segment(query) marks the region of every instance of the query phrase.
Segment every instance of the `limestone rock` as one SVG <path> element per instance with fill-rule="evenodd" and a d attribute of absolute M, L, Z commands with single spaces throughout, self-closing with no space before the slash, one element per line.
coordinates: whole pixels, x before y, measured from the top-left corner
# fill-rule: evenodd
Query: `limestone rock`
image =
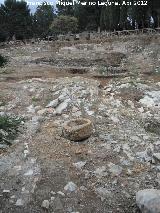
<path fill-rule="evenodd" d="M 15 204 L 17 206 L 23 206 L 24 202 L 22 199 L 18 199 Z"/>
<path fill-rule="evenodd" d="M 98 167 L 94 172 L 95 176 L 98 178 L 104 177 L 107 176 L 108 173 L 106 171 L 106 167 L 104 166 L 100 167 Z"/>
<path fill-rule="evenodd" d="M 101 200 L 105 200 L 103 199 L 107 198 L 111 196 L 111 192 L 107 189 L 104 187 L 99 187 L 95 189 L 96 194 L 100 197 L 101 197 Z"/>
<path fill-rule="evenodd" d="M 42 205 L 41 206 L 46 209 L 48 209 L 50 204 L 48 200 L 43 200 Z"/>
<path fill-rule="evenodd" d="M 86 161 L 80 161 L 76 163 L 73 163 L 73 167 L 74 166 L 78 169 L 82 169 L 82 167 L 84 167 L 86 163 Z"/>
<path fill-rule="evenodd" d="M 56 112 L 57 114 L 61 114 L 68 106 L 70 99 L 66 99 L 65 101 L 60 104 L 59 105 L 58 107 L 57 105 Z"/>
<path fill-rule="evenodd" d="M 114 163 L 109 163 L 108 167 L 109 165 L 109 171 L 115 176 L 119 176 L 120 175 L 122 171 L 122 167 L 118 165 L 112 164 Z"/>
<path fill-rule="evenodd" d="M 46 108 L 51 107 L 57 107 L 57 106 L 59 102 L 59 101 L 60 100 L 56 99 L 52 101 L 46 106 Z"/>
<path fill-rule="evenodd" d="M 160 213 L 160 190 L 152 189 L 143 189 L 145 190 L 141 190 L 136 193 L 136 201 L 137 205 L 141 211 L 143 213 Z"/>
<path fill-rule="evenodd" d="M 71 192 L 75 191 L 77 189 L 77 185 L 76 184 L 72 182 L 68 182 L 68 183 L 64 188 L 64 190 Z"/>
<path fill-rule="evenodd" d="M 33 105 L 31 105 L 27 107 L 28 114 L 29 113 L 35 113 L 35 109 Z"/>
<path fill-rule="evenodd" d="M 160 153 L 154 153 L 153 156 L 154 158 L 160 161 Z"/>

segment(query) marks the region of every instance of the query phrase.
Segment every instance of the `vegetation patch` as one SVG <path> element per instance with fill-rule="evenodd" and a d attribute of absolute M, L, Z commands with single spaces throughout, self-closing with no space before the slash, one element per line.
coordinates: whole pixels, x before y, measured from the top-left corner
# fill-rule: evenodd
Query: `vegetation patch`
<path fill-rule="evenodd" d="M 23 120 L 22 118 L 15 117 L 11 117 L 7 115 L 0 115 L 0 144 L 2 144 L 11 145 L 13 140 L 14 140 L 19 132 L 20 132 L 19 127 L 21 124 Z"/>
<path fill-rule="evenodd" d="M 160 73 L 160 67 L 156 67 L 156 70 L 155 68 L 154 73 L 159 75 Z"/>
<path fill-rule="evenodd" d="M 97 70 L 100 75 L 105 76 L 109 76 L 107 77 L 112 76 L 116 77 L 120 76 L 124 76 L 127 72 L 127 70 L 125 69 L 123 69 L 115 67 L 109 66 L 111 67 L 107 66 L 105 67 L 101 67 Z"/>
<path fill-rule="evenodd" d="M 7 94 L 2 91 L 1 90 L 0 97 L 0 107 L 2 107 L 6 105 L 7 103 Z"/>
<path fill-rule="evenodd" d="M 1 55 L 0 56 L 0 67 L 4 67 L 8 60 L 7 59 L 7 58 Z"/>
<path fill-rule="evenodd" d="M 108 67 L 101 67 L 98 71 L 100 75 L 108 75 L 109 72 Z"/>
<path fill-rule="evenodd" d="M 0 107 L 3 106 L 7 105 L 6 104 L 6 102 L 4 101 L 0 101 Z"/>
<path fill-rule="evenodd" d="M 38 98 L 34 96 L 33 95 L 32 100 L 33 102 L 37 102 L 40 101 L 40 98 Z"/>
<path fill-rule="evenodd" d="M 145 124 L 145 130 L 148 132 L 154 133 L 158 135 L 160 135 L 160 122 L 159 122 L 155 120 L 151 121 L 150 121 Z"/>

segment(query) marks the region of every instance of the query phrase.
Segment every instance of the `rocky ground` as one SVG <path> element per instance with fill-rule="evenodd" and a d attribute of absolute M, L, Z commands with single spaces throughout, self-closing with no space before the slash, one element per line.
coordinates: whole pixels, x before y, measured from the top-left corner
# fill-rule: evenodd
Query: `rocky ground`
<path fill-rule="evenodd" d="M 10 145 L 0 142 L 0 213 L 20 212 L 29 213 L 39 212 L 62 213 L 129 213 L 148 212 L 160 212 L 159 202 L 160 197 L 160 142 L 160 49 L 158 45 L 160 41 L 158 37 L 143 36 L 124 39 L 105 41 L 98 41 L 91 43 L 60 43 L 56 42 L 24 45 L 9 45 L 0 49 L 3 55 L 8 56 L 9 62 L 6 67 L 0 69 L 0 115 L 17 116 L 23 119 L 21 126 L 21 132 Z M 73 142 L 63 136 L 63 123 L 73 118 L 89 118 L 93 124 L 93 134 L 87 140 L 80 142 Z M 144 192 L 143 189 L 152 189 Z"/>

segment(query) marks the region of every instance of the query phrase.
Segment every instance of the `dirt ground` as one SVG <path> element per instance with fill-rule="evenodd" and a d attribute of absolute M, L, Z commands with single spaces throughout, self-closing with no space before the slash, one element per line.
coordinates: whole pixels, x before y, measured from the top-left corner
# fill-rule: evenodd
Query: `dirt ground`
<path fill-rule="evenodd" d="M 109 39 L 105 41 L 75 42 L 44 42 L 24 45 L 8 44 L 0 49 L 0 53 L 8 57 L 9 61 L 5 67 L 0 69 L 0 102 L 5 104 L 0 105 L 0 115 L 14 115 L 25 118 L 21 132 L 13 142 L 12 146 L 0 150 L 0 213 L 38 213 L 42 212 L 59 213 L 138 213 L 135 197 L 137 190 L 148 188 L 160 189 L 160 156 L 160 141 L 160 133 L 159 128 L 160 120 L 160 40 L 158 36 L 144 36 Z M 90 119 L 93 124 L 93 133 L 91 137 L 81 142 L 73 142 L 64 137 L 63 130 L 64 123 L 72 118 L 77 119 L 82 117 Z M 52 100 L 58 100 L 57 104 L 53 106 Z"/>

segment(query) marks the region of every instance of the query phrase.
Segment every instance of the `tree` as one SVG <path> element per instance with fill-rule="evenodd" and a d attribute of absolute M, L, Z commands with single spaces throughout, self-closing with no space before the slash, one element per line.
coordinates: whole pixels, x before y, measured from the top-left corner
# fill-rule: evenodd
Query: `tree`
<path fill-rule="evenodd" d="M 37 9 L 34 15 L 34 34 L 37 36 L 43 37 L 47 35 L 49 31 L 49 28 L 55 16 L 54 12 L 54 8 L 50 5 L 47 4 L 47 2 L 43 2 L 43 4 L 37 7 Z"/>
<path fill-rule="evenodd" d="M 120 7 L 118 6 L 111 6 L 110 9 L 110 28 L 113 32 L 113 30 L 117 30 L 118 28 L 119 23 L 120 19 Z"/>
<path fill-rule="evenodd" d="M 160 27 L 160 1 L 154 0 L 148 0 L 148 8 L 152 17 L 154 21 L 154 25 L 153 25 L 156 29 L 156 27 Z"/>
<path fill-rule="evenodd" d="M 50 28 L 53 33 L 62 33 L 64 34 L 70 32 L 76 32 L 78 26 L 78 22 L 77 18 L 71 16 L 67 16 L 62 15 L 58 16 L 53 20 L 53 21 Z"/>
<path fill-rule="evenodd" d="M 120 16 L 120 8 L 121 7 L 117 6 L 111 5 L 113 6 L 103 7 L 103 8 L 101 12 L 101 28 L 107 30 L 112 30 L 110 31 L 116 30 L 118 29 Z"/>
<path fill-rule="evenodd" d="M 27 38 L 31 36 L 32 32 L 31 25 L 32 27 L 32 21 L 30 13 L 30 9 L 28 8 L 27 3 L 23 1 L 11 0 L 6 0 L 4 3 L 4 5 L 1 5 L 0 10 L 0 26 L 2 30 L 3 28 L 2 36 L 3 38 L 3 35 L 7 36 L 11 39 L 14 34 L 17 39 L 22 39 Z"/>
<path fill-rule="evenodd" d="M 56 4 L 57 10 L 58 15 L 63 15 L 68 16 L 66 15 L 73 16 L 74 16 L 74 5 L 66 5 L 64 6 L 65 5 Z M 62 3 L 71 3 L 72 4 L 73 1 L 71 0 L 61 0 Z"/>
<path fill-rule="evenodd" d="M 42 5 L 38 6 L 36 11 L 34 15 L 30 15 L 30 10 L 27 4 L 24 0 L 5 0 L 4 4 L 0 5 L 0 42 L 11 38 L 14 36 L 18 39 L 30 38 L 33 36 L 40 37 L 44 37 L 50 33 L 51 31 L 57 33 L 66 33 L 70 31 L 75 32 L 77 31 L 77 26 L 79 31 L 88 30 L 97 30 L 97 29 L 113 31 L 113 30 L 130 29 L 149 27 L 160 27 L 160 0 L 148 0 L 148 6 L 141 6 L 143 5 L 136 6 L 132 4 L 136 1 L 134 0 L 129 0 L 125 1 L 121 0 L 107 0 L 113 3 L 111 6 L 98 6 L 98 0 L 93 1 L 87 0 L 83 0 L 75 1 L 74 0 L 74 5 L 57 5 L 57 12 L 55 12 L 53 7 L 46 2 L 43 2 Z M 73 1 L 71 0 L 62 0 L 59 2 L 72 3 Z M 125 5 L 124 2 L 131 3 L 131 6 Z M 114 6 L 113 2 L 118 3 L 118 6 Z M 80 4 L 86 2 L 86 7 Z M 89 2 L 95 4 L 90 6 Z"/>
<path fill-rule="evenodd" d="M 87 17 L 86 13 L 87 15 L 86 7 L 83 6 L 79 4 L 76 4 L 74 10 L 74 16 L 77 18 L 78 22 L 78 27 L 80 31 L 86 30 L 85 29 L 87 25 L 87 21 L 88 23 L 87 18 Z"/>
<path fill-rule="evenodd" d="M 93 1 L 85 0 L 74 1 L 74 5 L 57 5 L 58 10 L 57 11 L 58 17 L 59 15 L 68 16 L 73 16 L 77 18 L 78 22 L 78 30 L 82 31 L 85 30 L 96 30 L 100 28 L 102 30 L 107 30 L 111 31 L 115 30 L 130 29 L 150 27 L 153 25 L 151 22 L 152 18 L 154 20 L 154 27 L 159 26 L 158 23 L 160 24 L 160 3 L 157 3 L 157 0 L 148 0 L 148 6 L 134 6 L 135 0 L 122 1 L 124 0 L 108 0 L 113 3 L 109 6 L 98 6 L 98 0 Z M 62 30 L 62 28 L 66 26 L 60 26 L 58 31 L 62 32 L 66 32 L 66 29 Z M 66 1 L 68 0 L 61 0 L 62 3 L 68 3 L 66 2 L 72 3 L 72 0 Z M 81 3 L 83 3 L 86 2 L 86 6 L 82 6 Z M 89 3 L 95 3 L 92 7 Z M 130 6 L 125 3 L 131 3 Z M 116 6 L 113 6 L 115 2 Z"/>
<path fill-rule="evenodd" d="M 110 8 L 108 7 L 103 7 L 101 13 L 100 22 L 100 26 L 101 30 L 110 30 Z"/>
<path fill-rule="evenodd" d="M 0 42 L 5 41 L 8 36 L 8 31 L 6 29 L 6 17 L 4 12 L 2 8 L 2 4 L 0 7 Z"/>
<path fill-rule="evenodd" d="M 128 10 L 126 9 L 128 9 L 126 5 L 122 5 L 120 9 L 120 16 L 119 25 L 120 29 L 124 29 L 122 30 L 127 29 L 127 24 L 126 26 L 127 22 L 128 12 L 127 14 Z"/>
<path fill-rule="evenodd" d="M 74 9 L 75 13 L 74 11 L 75 18 L 76 16 L 78 20 L 79 28 L 81 30 L 98 30 L 100 26 L 101 13 L 102 7 L 100 7 L 98 6 L 98 2 L 97 0 L 93 2 L 88 0 L 86 0 L 86 5 L 84 6 L 78 3 L 75 4 Z M 92 2 L 97 4 L 91 6 L 91 5 L 88 4 Z M 79 0 L 79 2 L 84 3 L 84 1 L 83 0 Z"/>

